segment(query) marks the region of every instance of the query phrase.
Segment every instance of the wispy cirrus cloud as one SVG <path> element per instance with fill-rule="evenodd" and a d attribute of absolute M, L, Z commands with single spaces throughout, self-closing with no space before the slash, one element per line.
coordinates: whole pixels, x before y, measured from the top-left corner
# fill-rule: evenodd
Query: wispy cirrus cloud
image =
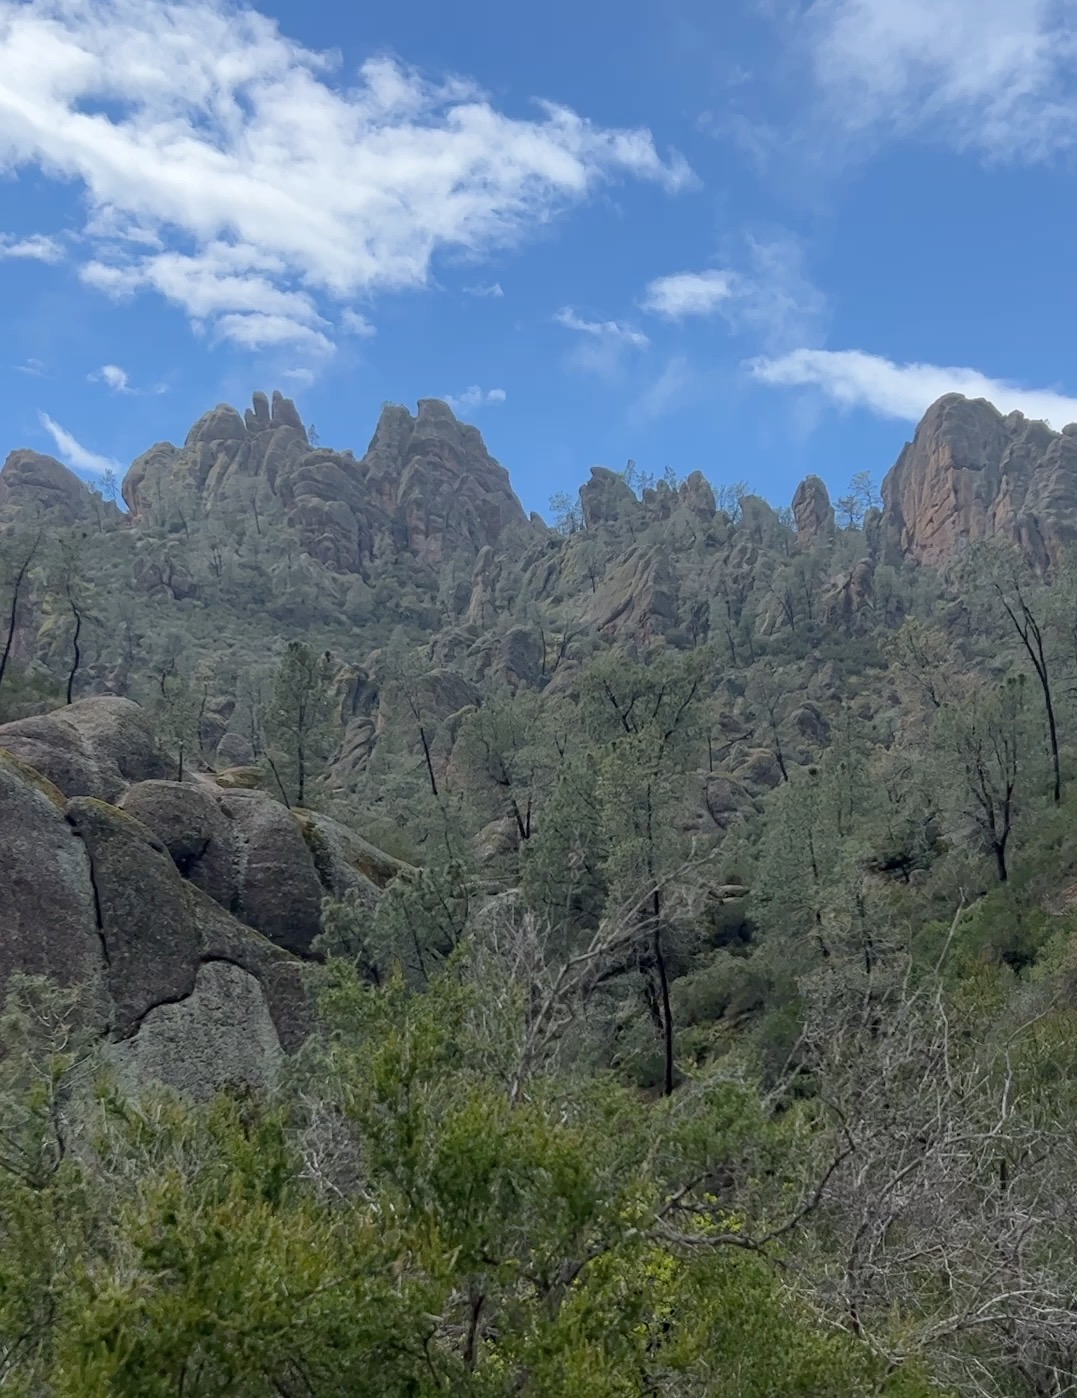
<path fill-rule="evenodd" d="M 798 18 L 783 14 L 783 28 L 791 49 L 806 59 L 819 111 L 830 127 L 857 141 L 879 141 L 917 133 L 959 149 L 976 151 L 990 159 L 1039 161 L 1077 144 L 1077 107 L 1073 104 L 1077 77 L 1077 3 L 1073 0 L 842 0 L 814 0 Z"/>
<path fill-rule="evenodd" d="M 122 474 L 123 469 L 118 461 L 95 452 L 85 447 L 68 431 L 45 412 L 38 411 L 39 421 L 51 437 L 59 455 L 72 470 L 91 479 L 99 479 L 106 473 Z"/>
<path fill-rule="evenodd" d="M 985 398 L 1005 413 L 1016 410 L 1031 418 L 1046 420 L 1057 429 L 1077 420 L 1077 398 L 1049 389 L 1029 389 L 966 367 L 950 367 L 919 363 L 899 363 L 858 350 L 844 351 L 800 349 L 777 358 L 758 358 L 749 364 L 750 373 L 760 382 L 781 387 L 815 387 L 840 408 L 863 408 L 883 417 L 917 422 L 932 403 L 947 393 L 960 393 L 969 398 Z"/>
<path fill-rule="evenodd" d="M 252 9 L 216 0 L 0 0 L 0 164 L 9 171 L 32 169 L 81 185 L 91 212 L 83 235 L 93 249 L 81 272 L 86 283 L 114 296 L 153 292 L 176 304 L 215 338 L 251 348 L 289 344 L 316 356 L 328 352 L 331 301 L 428 284 L 434 257 L 446 250 L 474 258 L 515 243 L 614 179 L 636 178 L 676 192 L 694 181 L 683 158 L 660 156 L 649 131 L 603 127 L 561 105 L 539 102 L 532 118 L 507 117 L 474 85 L 456 78 L 438 82 L 387 57 L 370 59 L 353 78 L 341 78 L 333 58 L 285 37 L 273 21 Z"/>
<path fill-rule="evenodd" d="M 649 338 L 642 332 L 613 320 L 602 321 L 586 319 L 570 308 L 566 307 L 559 310 L 554 317 L 555 322 L 566 328 L 596 339 L 615 342 L 642 349 L 649 345 Z"/>
<path fill-rule="evenodd" d="M 654 379 L 639 392 L 629 409 L 628 418 L 632 424 L 643 424 L 662 417 L 698 397 L 706 382 L 706 375 L 700 372 L 685 355 L 679 354 L 672 357 Z"/>
<path fill-rule="evenodd" d="M 495 281 L 491 283 L 471 285 L 464 288 L 465 295 L 480 298 L 501 299 L 505 294 L 499 281 Z"/>
<path fill-rule="evenodd" d="M 367 317 L 351 308 L 345 308 L 341 315 L 341 326 L 348 333 L 361 338 L 370 338 L 375 336 L 377 332 L 375 326 Z"/>
<path fill-rule="evenodd" d="M 594 320 L 583 317 L 570 307 L 564 307 L 555 314 L 554 322 L 578 335 L 578 339 L 567 355 L 566 362 L 570 368 L 597 374 L 602 377 L 613 378 L 619 373 L 627 353 L 646 350 L 650 344 L 649 337 L 641 331 L 615 320 Z"/>

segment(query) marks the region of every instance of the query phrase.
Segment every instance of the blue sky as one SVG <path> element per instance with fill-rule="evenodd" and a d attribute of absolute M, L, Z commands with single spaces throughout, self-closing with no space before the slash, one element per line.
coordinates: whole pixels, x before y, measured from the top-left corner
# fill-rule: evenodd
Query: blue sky
<path fill-rule="evenodd" d="M 34 445 L 89 473 L 112 461 L 121 469 L 156 439 L 178 439 L 205 408 L 280 385 L 327 444 L 363 451 L 382 402 L 444 396 L 481 429 L 528 508 L 543 510 L 551 492 L 578 487 L 594 464 L 705 472 L 715 482 L 742 480 L 781 504 L 810 470 L 838 489 L 862 468 L 881 478 L 931 400 L 954 388 L 1062 425 L 1077 418 L 1073 231 L 1077 223 L 1077 0 L 549 0 L 541 9 L 467 0 L 451 8 L 415 0 L 377 6 L 261 0 L 257 9 L 205 0 L 0 0 L 0 293 L 7 323 L 0 369 L 1 449 Z"/>

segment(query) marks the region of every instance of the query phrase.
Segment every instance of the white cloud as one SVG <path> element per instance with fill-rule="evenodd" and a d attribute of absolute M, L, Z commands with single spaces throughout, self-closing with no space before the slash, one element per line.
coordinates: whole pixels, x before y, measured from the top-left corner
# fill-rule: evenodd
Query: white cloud
<path fill-rule="evenodd" d="M 11 234 L 0 233 L 0 259 L 21 259 L 36 260 L 52 263 L 62 260 L 64 253 L 62 246 L 55 238 L 40 233 L 21 238 Z"/>
<path fill-rule="evenodd" d="M 616 321 L 596 321 L 583 318 L 570 308 L 564 307 L 554 315 L 555 322 L 579 335 L 580 339 L 567 356 L 567 363 L 570 368 L 596 374 L 611 380 L 618 376 L 627 352 L 631 350 L 646 350 L 650 343 L 648 337 L 640 331 Z"/>
<path fill-rule="evenodd" d="M 297 382 L 307 387 L 311 386 L 315 379 L 315 375 L 313 371 L 306 367 L 296 367 L 280 371 L 281 377 Z"/>
<path fill-rule="evenodd" d="M 0 0 L 0 167 L 16 171 L 28 167 L 81 184 L 91 210 L 85 233 L 95 249 L 83 279 L 114 296 L 152 289 L 183 308 L 197 322 L 226 321 L 218 333 L 243 344 L 292 342 L 323 353 L 327 342 L 321 299 L 427 285 L 434 257 L 444 249 L 474 257 L 513 243 L 615 177 L 644 178 L 674 192 L 695 179 L 681 157 L 661 158 L 648 131 L 602 128 L 564 107 L 540 102 L 532 120 L 505 116 L 478 90 L 460 79 L 437 83 L 387 58 L 372 59 L 341 80 L 331 59 L 285 37 L 270 18 L 221 0 Z"/>
<path fill-rule="evenodd" d="M 334 345 L 325 334 L 286 315 L 250 312 L 223 314 L 214 324 L 216 339 L 224 340 L 252 350 L 259 350 L 271 346 L 291 345 L 306 349 L 318 356 L 332 354 Z"/>
<path fill-rule="evenodd" d="M 711 314 L 733 295 L 733 278 L 729 272 L 714 269 L 697 272 L 682 272 L 657 278 L 647 286 L 641 304 L 644 311 L 671 319 L 680 319 L 686 316 Z"/>
<path fill-rule="evenodd" d="M 558 311 L 554 318 L 557 323 L 571 330 L 593 337 L 617 342 L 637 348 L 644 349 L 649 345 L 649 339 L 644 333 L 615 321 L 594 321 L 583 318 L 570 308 L 565 307 Z"/>
<path fill-rule="evenodd" d="M 28 376 L 39 377 L 46 377 L 46 366 L 44 362 L 38 358 L 30 357 L 22 364 L 14 366 L 17 371 Z"/>
<path fill-rule="evenodd" d="M 101 477 L 107 470 L 121 475 L 123 469 L 116 460 L 98 454 L 86 448 L 59 424 L 43 411 L 39 411 L 39 419 L 54 441 L 57 450 L 69 467 L 75 471 L 96 478 Z"/>
<path fill-rule="evenodd" d="M 646 287 L 640 304 L 645 311 L 667 319 L 681 320 L 689 316 L 721 315 L 733 331 L 749 334 L 770 354 L 820 339 L 827 308 L 826 299 L 805 273 L 803 246 L 796 236 L 780 230 L 765 237 L 744 233 L 736 268 L 677 273 L 655 279 Z"/>
<path fill-rule="evenodd" d="M 480 284 L 464 287 L 465 294 L 480 298 L 500 299 L 505 295 L 501 283 L 496 281 L 489 284 Z"/>
<path fill-rule="evenodd" d="M 860 351 L 830 351 L 814 349 L 800 349 L 776 359 L 759 358 L 750 364 L 752 375 L 763 382 L 781 386 L 816 386 L 842 408 L 862 407 L 884 417 L 917 422 L 931 404 L 946 393 L 960 393 L 967 397 L 987 399 L 1004 413 L 1016 410 L 1031 418 L 1045 420 L 1057 428 L 1077 420 L 1077 399 L 1051 390 L 1026 389 L 1003 380 L 992 379 L 972 369 L 916 363 L 901 364 Z"/>
<path fill-rule="evenodd" d="M 114 364 L 106 364 L 96 373 L 88 376 L 91 382 L 99 381 L 104 383 L 108 388 L 114 392 L 122 394 L 129 394 L 134 392 L 129 382 L 129 377 L 126 371 Z"/>
<path fill-rule="evenodd" d="M 458 396 L 445 395 L 444 400 L 455 413 L 474 411 L 480 407 L 501 404 L 507 400 L 507 394 L 504 389 L 496 388 L 485 391 L 476 385 L 472 385 Z"/>
<path fill-rule="evenodd" d="M 131 392 L 126 371 L 115 365 L 109 364 L 102 367 L 100 373 L 103 380 L 109 387 L 118 392 Z"/>
<path fill-rule="evenodd" d="M 148 389 L 138 388 L 132 385 L 127 371 L 114 364 L 106 364 L 97 371 L 87 376 L 89 382 L 102 383 L 113 393 L 132 396 L 150 394 L 157 395 L 167 392 L 167 385 L 158 384 Z"/>
<path fill-rule="evenodd" d="M 746 235 L 745 271 L 737 275 L 728 313 L 734 327 L 755 334 L 766 353 L 777 354 L 796 346 L 820 343 L 828 311 L 826 298 L 807 276 L 802 242 L 785 231 L 765 237 Z"/>
<path fill-rule="evenodd" d="M 351 334 L 364 338 L 369 338 L 376 335 L 376 327 L 363 315 L 350 308 L 345 308 L 341 316 L 341 325 L 344 330 Z"/>
<path fill-rule="evenodd" d="M 813 77 L 831 122 L 854 134 L 900 135 L 921 129 L 937 139 L 999 159 L 1041 159 L 1073 145 L 1077 136 L 1077 110 L 1073 102 L 1074 63 L 1077 58 L 1077 0 L 863 0 L 813 0 L 805 15 L 804 29 L 793 26 L 793 42 L 810 56 Z"/>

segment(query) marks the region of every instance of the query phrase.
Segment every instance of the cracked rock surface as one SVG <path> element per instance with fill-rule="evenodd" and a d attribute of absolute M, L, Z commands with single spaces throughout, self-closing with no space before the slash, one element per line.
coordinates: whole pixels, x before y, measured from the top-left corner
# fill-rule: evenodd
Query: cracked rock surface
<path fill-rule="evenodd" d="M 321 903 L 326 894 L 361 893 L 372 916 L 378 886 L 403 867 L 321 817 L 290 811 L 263 792 L 222 790 L 205 778 L 180 783 L 162 780 L 159 754 L 142 710 L 127 700 L 93 699 L 35 720 L 0 727 L 0 993 L 16 973 L 36 974 L 85 989 L 86 1013 L 109 1046 L 108 1053 L 124 1081 L 156 1079 L 198 1097 L 228 1082 L 269 1083 L 283 1056 L 299 1047 L 309 1033 L 311 1012 L 301 971 L 321 928 Z"/>

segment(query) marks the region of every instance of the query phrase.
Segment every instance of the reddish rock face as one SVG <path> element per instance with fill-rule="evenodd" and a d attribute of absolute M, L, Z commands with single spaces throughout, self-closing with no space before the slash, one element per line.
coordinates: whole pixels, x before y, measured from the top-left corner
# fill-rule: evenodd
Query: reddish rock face
<path fill-rule="evenodd" d="M 883 530 L 890 550 L 934 566 L 950 561 L 971 544 L 1000 535 L 1018 544 L 1034 564 L 1045 566 L 1063 544 L 1077 536 L 1077 426 L 1054 432 L 1046 423 L 1029 420 L 1017 412 L 1005 416 L 984 400 L 970 400 L 955 394 L 942 397 L 929 410 L 883 483 Z"/>

